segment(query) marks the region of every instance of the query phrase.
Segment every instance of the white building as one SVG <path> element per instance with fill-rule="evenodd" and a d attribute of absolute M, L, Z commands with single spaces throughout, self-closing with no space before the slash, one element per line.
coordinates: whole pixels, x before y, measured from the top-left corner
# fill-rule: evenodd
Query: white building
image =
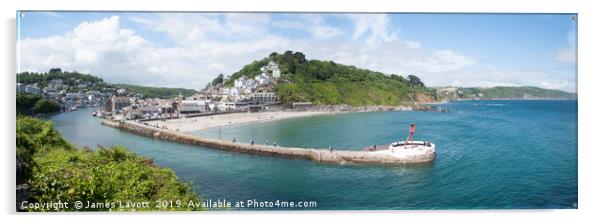
<path fill-rule="evenodd" d="M 232 87 L 234 88 L 229 88 L 228 95 L 231 96 L 238 96 L 240 93 L 240 89 L 237 87 Z"/>
<path fill-rule="evenodd" d="M 82 98 L 80 93 L 66 93 L 66 98 L 72 100 L 78 99 Z"/>
<path fill-rule="evenodd" d="M 280 72 L 281 72 L 277 64 L 273 61 L 269 61 L 268 64 L 260 68 L 260 69 L 262 72 L 262 76 L 270 76 L 276 78 L 280 78 L 281 74 Z"/>
<path fill-rule="evenodd" d="M 223 102 L 219 104 L 218 108 L 222 111 L 246 111 L 248 108 L 248 103 L 244 102 Z"/>
<path fill-rule="evenodd" d="M 22 93 L 27 93 L 37 95 L 41 95 L 43 92 L 43 90 L 36 85 L 38 84 L 26 85 L 21 83 L 17 83 L 17 92 Z"/>
<path fill-rule="evenodd" d="M 63 88 L 63 80 L 61 79 L 53 79 L 49 81 L 47 88 L 52 91 L 57 91 Z"/>
<path fill-rule="evenodd" d="M 215 110 L 219 108 L 216 107 L 218 107 L 216 103 L 212 102 L 211 101 L 208 105 L 209 110 L 212 111 L 217 111 Z"/>
<path fill-rule="evenodd" d="M 268 77 L 267 77 L 265 73 L 262 73 L 262 75 L 259 75 L 255 77 L 255 79 L 258 83 L 260 85 L 267 85 L 272 83 L 272 80 Z"/>
<path fill-rule="evenodd" d="M 192 113 L 200 113 L 204 112 L 209 111 L 209 100 L 182 100 L 178 105 L 178 109 L 179 113 L 183 114 Z"/>
<path fill-rule="evenodd" d="M 255 92 L 257 93 L 252 93 L 250 96 L 250 100 L 261 104 L 273 104 L 277 102 L 277 98 L 274 92 Z"/>

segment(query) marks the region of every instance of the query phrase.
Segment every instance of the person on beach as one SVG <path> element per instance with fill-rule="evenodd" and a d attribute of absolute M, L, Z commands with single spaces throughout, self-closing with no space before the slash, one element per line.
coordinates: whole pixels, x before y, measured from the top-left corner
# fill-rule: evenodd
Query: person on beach
<path fill-rule="evenodd" d="M 411 144 L 414 141 L 413 138 L 414 135 L 416 130 L 416 125 L 413 123 L 411 123 L 410 127 L 410 131 L 408 137 L 406 139 L 404 149 L 408 144 L 408 140 Z"/>

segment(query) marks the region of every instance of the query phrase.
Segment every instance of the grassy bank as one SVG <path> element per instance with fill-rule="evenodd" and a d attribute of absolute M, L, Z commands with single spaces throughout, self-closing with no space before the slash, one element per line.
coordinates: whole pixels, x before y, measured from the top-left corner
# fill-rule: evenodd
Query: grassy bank
<path fill-rule="evenodd" d="M 122 147 L 100 148 L 93 150 L 86 148 L 77 148 L 62 138 L 60 134 L 53 126 L 51 122 L 41 120 L 26 116 L 19 116 L 16 123 L 17 149 L 16 153 L 17 185 L 28 185 L 27 195 L 21 200 L 17 200 L 17 206 L 25 201 L 29 203 L 65 202 L 72 204 L 80 200 L 86 206 L 87 202 L 108 204 L 115 201 L 118 205 L 89 209 L 76 209 L 73 204 L 64 209 L 57 210 L 52 208 L 37 209 L 28 211 L 119 211 L 182 210 L 200 210 L 196 208 L 187 206 L 190 201 L 199 202 L 199 198 L 193 191 L 191 185 L 180 181 L 172 170 L 156 166 L 151 159 L 139 156 Z M 117 202 L 149 202 L 149 208 L 119 207 Z M 179 201 L 181 205 L 156 207 L 156 201 Z"/>
<path fill-rule="evenodd" d="M 426 87 L 418 77 L 414 75 L 405 76 L 393 74 L 388 74 L 337 63 L 332 61 L 308 60 L 303 53 L 287 51 L 282 54 L 274 53 L 263 59 L 254 61 L 233 74 L 223 82 L 225 86 L 232 87 L 237 79 L 244 77 L 252 79 L 261 74 L 261 68 L 271 61 L 275 62 L 281 71 L 281 77 L 273 90 L 281 102 L 288 103 L 309 101 L 317 105 L 339 105 L 344 104 L 354 106 L 379 105 L 390 106 L 409 105 L 415 102 L 432 102 L 437 100 L 434 91 Z M 215 82 L 219 83 L 223 76 L 217 77 Z"/>

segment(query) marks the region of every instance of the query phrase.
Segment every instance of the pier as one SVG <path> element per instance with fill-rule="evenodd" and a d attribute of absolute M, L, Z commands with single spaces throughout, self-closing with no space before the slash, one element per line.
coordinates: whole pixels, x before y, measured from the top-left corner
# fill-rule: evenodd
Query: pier
<path fill-rule="evenodd" d="M 133 121 L 112 121 L 104 119 L 101 124 L 133 133 L 138 135 L 150 137 L 158 139 L 204 147 L 236 152 L 269 156 L 310 160 L 321 163 L 348 164 L 376 164 L 389 165 L 412 164 L 428 163 L 434 161 L 436 154 L 432 153 L 415 155 L 402 159 L 384 154 L 380 154 L 367 151 L 335 150 L 331 151 L 327 149 L 303 148 L 271 146 L 255 144 L 254 145 L 243 143 L 227 141 L 196 136 L 171 130 L 163 129 L 148 125 L 141 124 Z"/>

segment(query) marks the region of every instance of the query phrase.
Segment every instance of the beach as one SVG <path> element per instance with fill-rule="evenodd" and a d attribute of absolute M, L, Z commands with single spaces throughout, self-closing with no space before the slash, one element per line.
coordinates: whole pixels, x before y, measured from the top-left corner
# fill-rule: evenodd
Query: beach
<path fill-rule="evenodd" d="M 250 113 L 246 112 L 242 113 L 233 113 L 187 118 L 182 118 L 166 120 L 148 121 L 148 125 L 157 126 L 160 128 L 165 128 L 182 132 L 191 132 L 215 127 L 226 126 L 237 124 L 257 122 L 262 122 L 309 116 L 329 114 L 333 114 L 333 112 L 317 111 L 276 111 L 272 112 L 266 112 Z"/>

